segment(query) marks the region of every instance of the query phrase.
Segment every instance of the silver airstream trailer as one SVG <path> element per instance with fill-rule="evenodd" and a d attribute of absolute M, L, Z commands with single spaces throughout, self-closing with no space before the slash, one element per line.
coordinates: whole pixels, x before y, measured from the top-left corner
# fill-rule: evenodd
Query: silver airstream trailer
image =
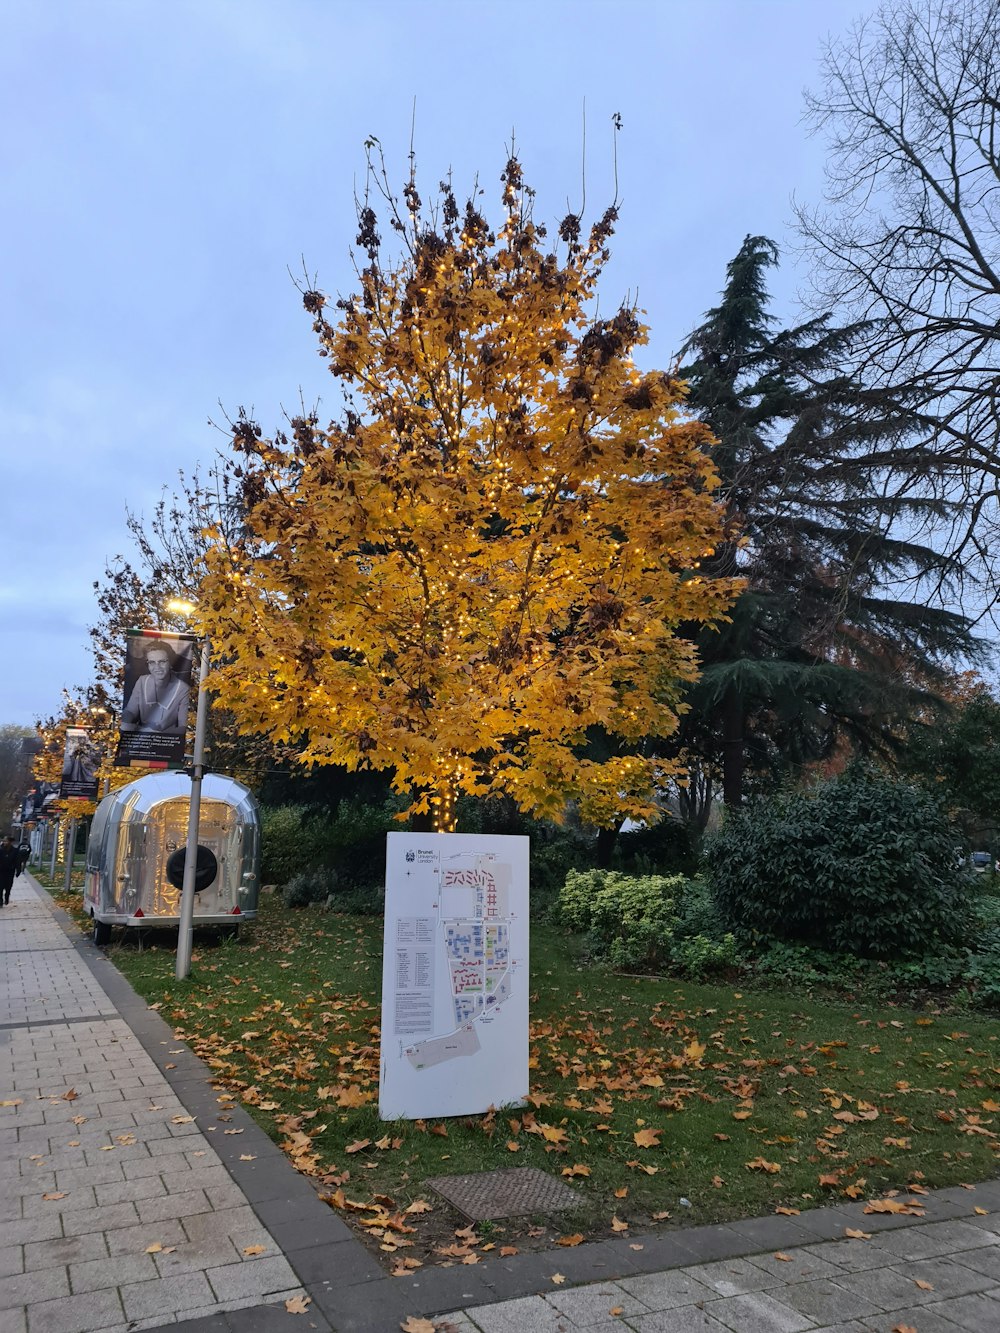
<path fill-rule="evenodd" d="M 179 924 L 191 782 L 184 772 L 163 772 L 139 778 L 103 798 L 93 817 L 86 859 L 84 906 L 94 921 L 94 939 L 99 946 L 109 943 L 112 925 L 153 927 Z M 195 877 L 194 924 L 237 928 L 242 921 L 256 917 L 259 889 L 260 823 L 257 805 L 249 790 L 231 777 L 208 773 L 203 779 L 199 824 L 199 843 Z"/>

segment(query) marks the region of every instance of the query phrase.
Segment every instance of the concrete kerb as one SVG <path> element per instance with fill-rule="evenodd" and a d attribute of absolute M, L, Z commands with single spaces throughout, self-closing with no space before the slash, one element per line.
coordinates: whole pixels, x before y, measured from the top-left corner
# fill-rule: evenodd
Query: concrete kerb
<path fill-rule="evenodd" d="M 925 1217 L 864 1213 L 862 1203 L 841 1203 L 790 1217 L 770 1216 L 717 1225 L 594 1241 L 576 1248 L 532 1253 L 465 1266 L 426 1268 L 399 1278 L 391 1278 L 246 1112 L 240 1106 L 225 1109 L 226 1128 L 241 1130 L 239 1135 L 212 1134 L 214 1149 L 312 1298 L 309 1321 L 319 1333 L 332 1328 L 339 1333 L 385 1333 L 408 1315 L 423 1317 L 551 1292 L 551 1275 L 558 1269 L 569 1286 L 621 1279 L 843 1239 L 848 1227 L 874 1234 L 956 1220 L 979 1226 L 990 1221 L 975 1214 L 977 1205 L 1000 1209 L 1000 1180 L 986 1181 L 973 1190 L 954 1187 L 922 1195 Z M 31 884 L 184 1107 L 205 1130 L 220 1113 L 214 1075 L 91 942 L 82 937 L 75 922 L 33 880 Z M 304 1321 L 278 1307 L 260 1305 L 146 1329 L 151 1333 L 269 1333 L 273 1329 L 302 1330 Z"/>

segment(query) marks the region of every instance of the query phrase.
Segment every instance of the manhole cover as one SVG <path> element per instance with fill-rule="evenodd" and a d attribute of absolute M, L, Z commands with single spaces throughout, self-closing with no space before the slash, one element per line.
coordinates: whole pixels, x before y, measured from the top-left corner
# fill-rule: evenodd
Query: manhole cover
<path fill-rule="evenodd" d="M 514 1217 L 537 1212 L 542 1213 L 574 1207 L 579 1201 L 574 1191 L 544 1172 L 534 1168 L 516 1168 L 489 1172 L 442 1176 L 427 1180 L 426 1184 L 451 1203 L 462 1213 L 473 1221 Z"/>

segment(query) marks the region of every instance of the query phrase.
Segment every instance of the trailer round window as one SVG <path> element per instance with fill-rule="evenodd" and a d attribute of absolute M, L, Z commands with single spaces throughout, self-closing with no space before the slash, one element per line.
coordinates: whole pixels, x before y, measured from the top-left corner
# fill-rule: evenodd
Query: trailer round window
<path fill-rule="evenodd" d="M 215 854 L 207 847 L 199 845 L 197 849 L 195 872 L 195 892 L 200 892 L 212 884 L 218 874 L 218 863 Z M 182 890 L 186 853 L 186 848 L 180 848 L 169 857 L 166 866 L 167 878 L 174 887 Z"/>

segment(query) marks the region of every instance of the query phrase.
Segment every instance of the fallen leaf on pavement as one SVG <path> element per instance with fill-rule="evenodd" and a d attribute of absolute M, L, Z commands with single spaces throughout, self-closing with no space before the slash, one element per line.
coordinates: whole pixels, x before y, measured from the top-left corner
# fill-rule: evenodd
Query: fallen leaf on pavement
<path fill-rule="evenodd" d="M 845 1235 L 849 1238 L 866 1240 L 871 1239 L 871 1233 L 867 1233 L 860 1229 L 846 1228 L 845 1231 Z"/>
<path fill-rule="evenodd" d="M 50 1192 L 42 1195 L 43 1200 L 48 1200 L 50 1201 L 63 1199 L 68 1195 L 64 1192 Z"/>
<path fill-rule="evenodd" d="M 405 1333 L 435 1333 L 435 1328 L 432 1320 L 414 1316 L 410 1316 L 400 1324 L 400 1329 Z"/>
<path fill-rule="evenodd" d="M 566 1281 L 565 1276 L 560 1273 L 555 1273 L 557 1274 L 552 1275 L 551 1280 L 554 1284 L 559 1285 L 563 1284 Z"/>
<path fill-rule="evenodd" d="M 285 1308 L 287 1312 L 295 1314 L 305 1314 L 311 1302 L 311 1298 L 307 1295 L 301 1294 L 285 1301 Z"/>
<path fill-rule="evenodd" d="M 792 1257 L 786 1253 L 782 1252 L 775 1252 L 774 1258 L 779 1261 L 786 1262 L 792 1262 Z"/>
<path fill-rule="evenodd" d="M 575 1233 L 573 1234 L 564 1236 L 557 1239 L 556 1244 L 563 1247 L 574 1247 L 580 1245 L 584 1239 L 583 1233 Z"/>
<path fill-rule="evenodd" d="M 260 1244 L 243 1247 L 242 1252 L 244 1255 L 252 1257 L 263 1253 L 266 1251 L 266 1247 Z"/>

